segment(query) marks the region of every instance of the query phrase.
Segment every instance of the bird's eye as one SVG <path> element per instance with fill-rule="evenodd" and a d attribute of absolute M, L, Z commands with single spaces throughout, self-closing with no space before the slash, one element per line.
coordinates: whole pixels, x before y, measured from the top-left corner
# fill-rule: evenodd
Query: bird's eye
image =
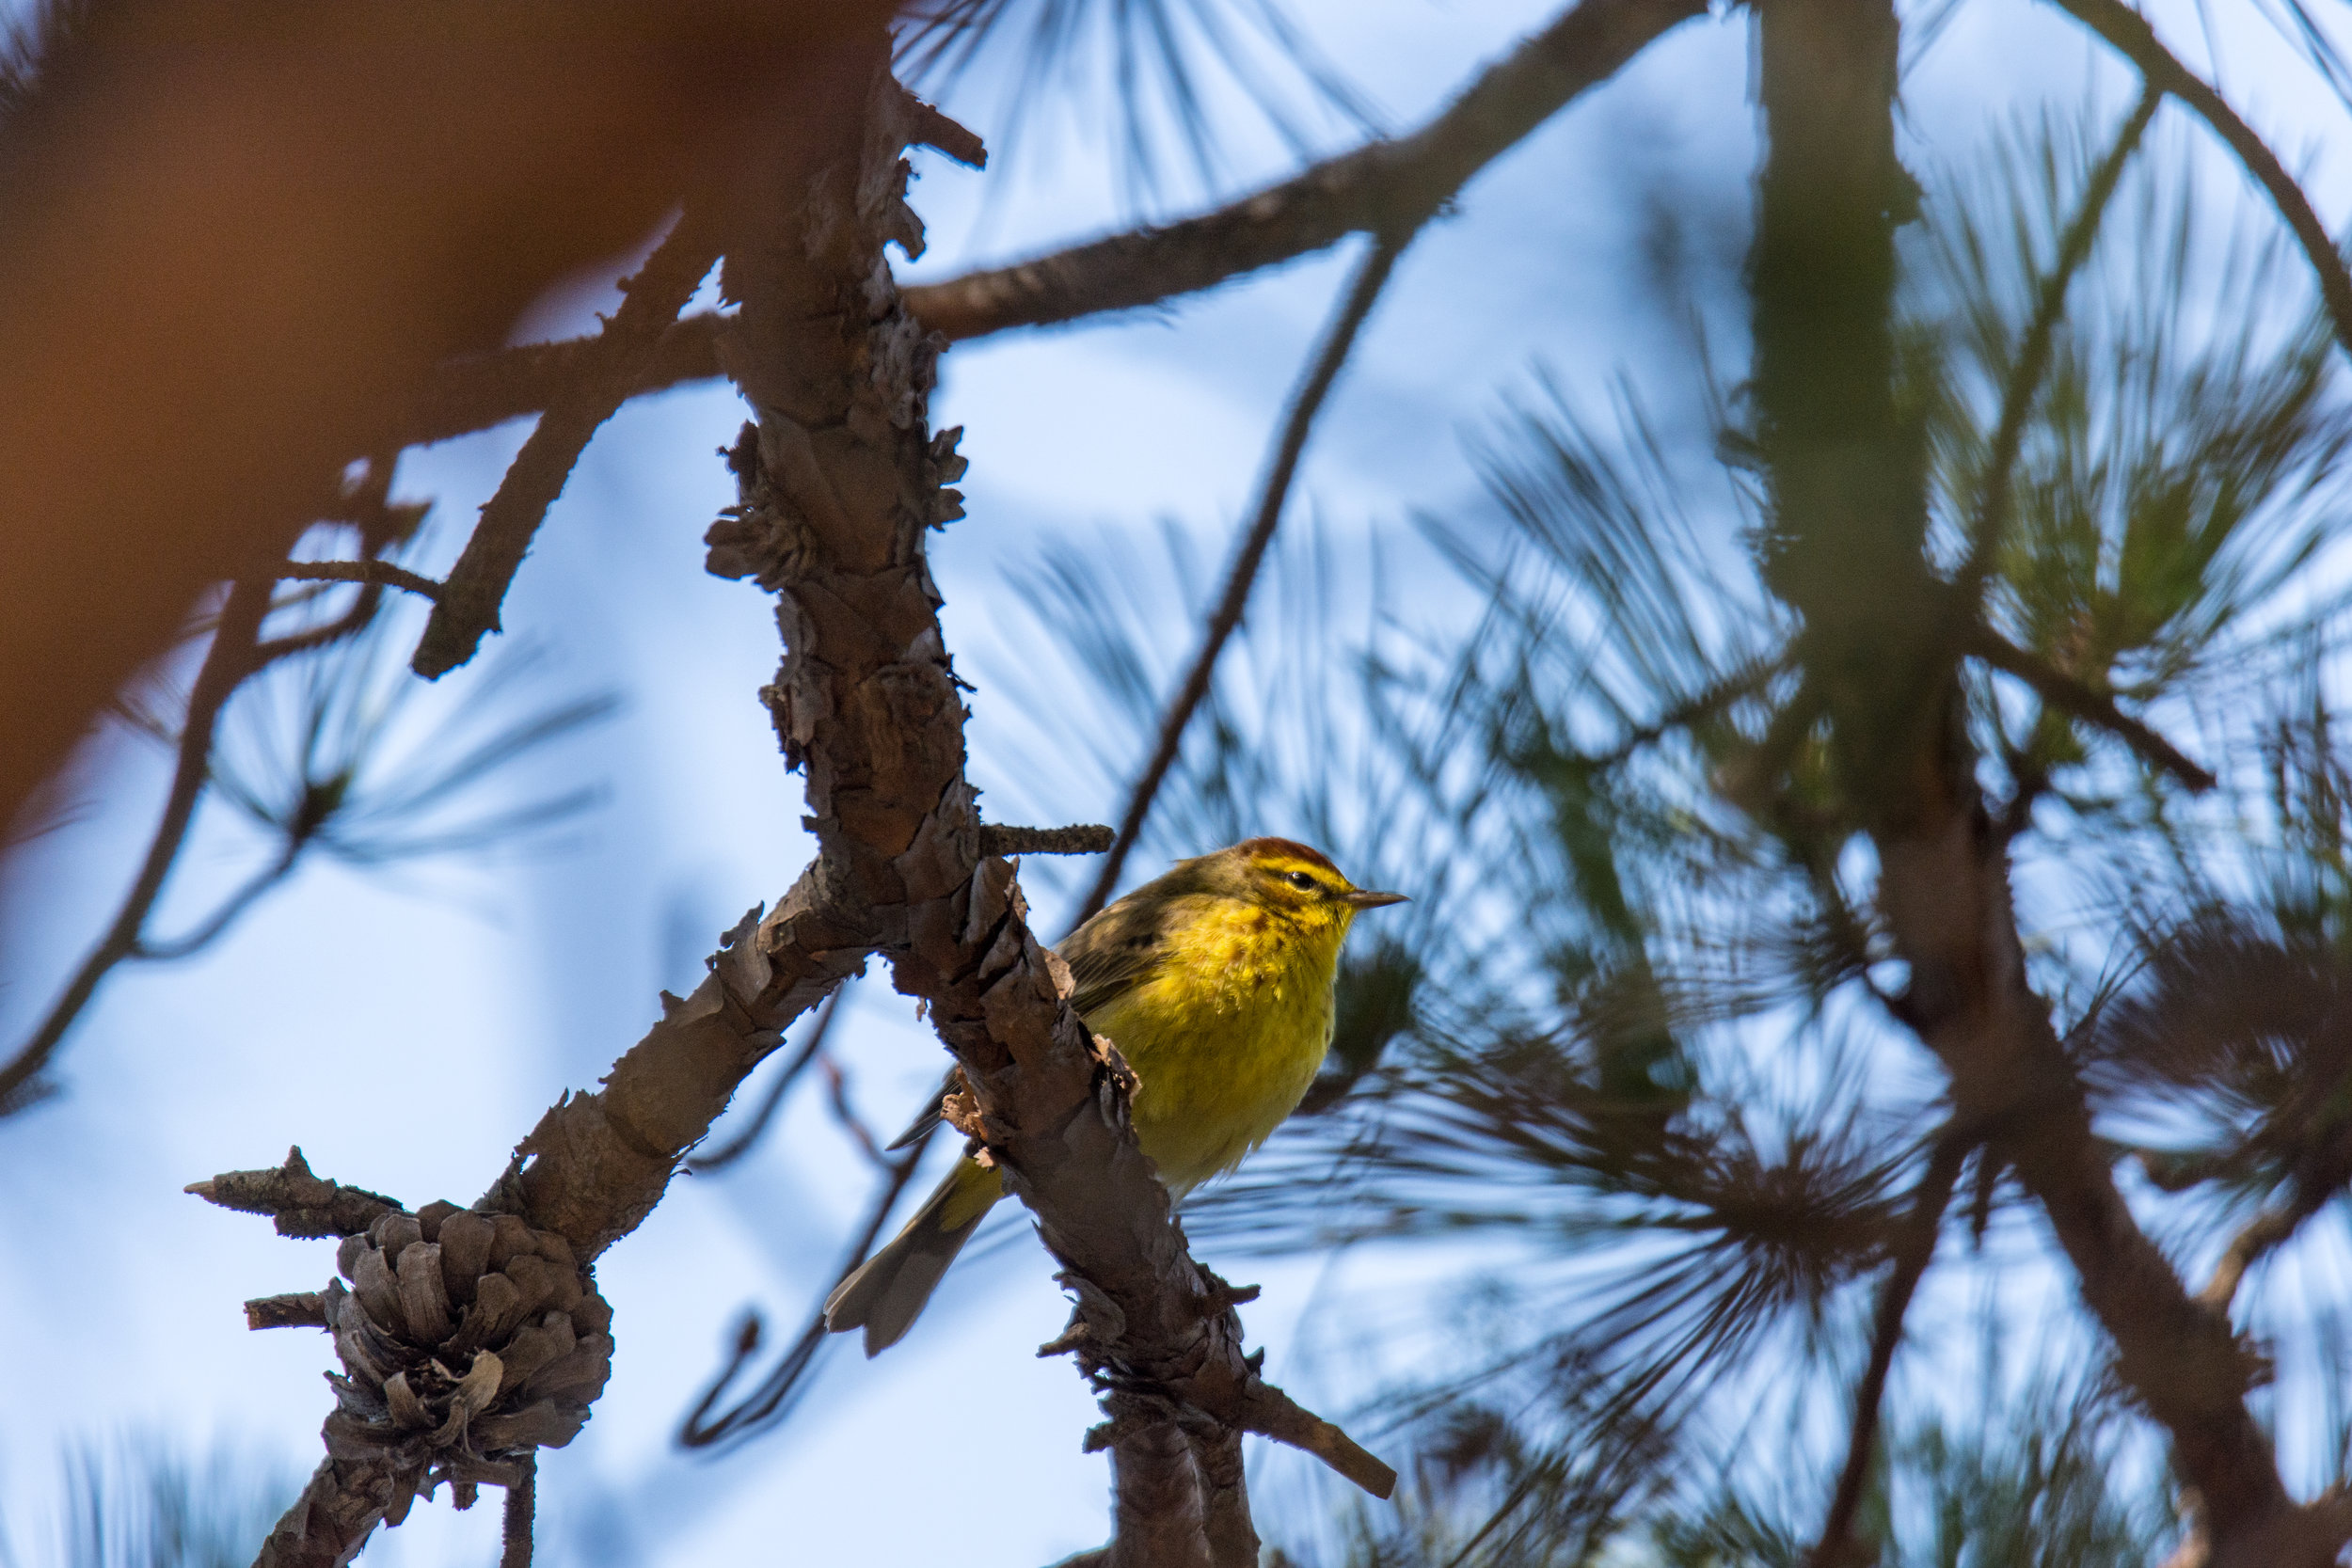
<path fill-rule="evenodd" d="M 1303 892 L 1312 892 L 1317 890 L 1318 884 L 1311 875 L 1303 872 L 1292 872 L 1284 878 L 1292 886 Z"/>

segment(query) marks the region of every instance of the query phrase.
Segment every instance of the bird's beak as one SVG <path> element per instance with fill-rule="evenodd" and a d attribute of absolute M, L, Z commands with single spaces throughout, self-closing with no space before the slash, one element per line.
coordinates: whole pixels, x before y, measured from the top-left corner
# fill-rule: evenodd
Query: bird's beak
<path fill-rule="evenodd" d="M 1409 901 L 1409 896 L 1401 893 L 1367 890 L 1352 890 L 1343 896 L 1344 901 L 1359 910 L 1367 910 Z"/>

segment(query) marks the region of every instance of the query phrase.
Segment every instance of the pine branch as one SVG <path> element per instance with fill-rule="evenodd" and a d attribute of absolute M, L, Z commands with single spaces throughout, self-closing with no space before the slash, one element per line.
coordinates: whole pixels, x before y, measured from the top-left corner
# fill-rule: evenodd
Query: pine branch
<path fill-rule="evenodd" d="M 1912 1297 L 1932 1257 L 1941 1224 L 1973 1140 L 1949 1132 L 1939 1138 L 1915 1196 L 1912 1212 L 1891 1248 L 1893 1263 L 1877 1303 L 1869 1358 L 1854 1397 L 1854 1414 L 1846 1456 L 1813 1558 L 1816 1568 L 1841 1568 L 1854 1548 L 1850 1537 L 1873 1454 L 1884 1388 Z"/>
<path fill-rule="evenodd" d="M 1038 260 L 905 291 L 909 309 L 929 326 L 958 341 L 1016 326 L 1042 325 L 1151 305 L 1326 247 L 1351 232 L 1409 230 L 1441 208 L 1476 174 L 1584 90 L 1605 80 L 1661 35 L 1707 10 L 1703 0 L 1582 0 L 1484 72 L 1422 130 L 1399 141 L 1375 141 L 1204 215 L 1079 245 Z"/>
<path fill-rule="evenodd" d="M 759 148 L 738 173 L 747 191 L 804 193 L 800 207 L 737 206 L 758 228 L 726 237 L 729 293 L 742 301 L 733 362 L 762 421 L 730 453 L 742 499 L 712 532 L 712 563 L 730 576 L 755 575 L 777 593 L 787 660 L 767 695 L 787 759 L 804 769 L 818 859 L 775 911 L 739 923 L 691 997 L 665 999 L 664 1016 L 592 1093 L 567 1097 L 548 1111 L 472 1213 L 513 1216 L 583 1269 L 651 1212 L 681 1162 L 790 1021 L 876 955 L 888 958 L 900 990 L 922 998 L 973 1091 L 985 1141 L 1011 1193 L 1028 1205 L 1078 1304 L 1069 1342 L 1136 1437 L 1114 1456 L 1120 1470 L 1174 1425 L 1173 1415 L 1131 1424 L 1139 1410 L 1181 1411 L 1194 1427 L 1270 1432 L 1388 1489 L 1387 1469 L 1262 1382 L 1244 1349 L 1232 1294 L 1190 1258 L 1166 1193 L 1134 1143 L 1124 1079 L 1068 1003 L 1069 974 L 1036 939 L 1008 862 L 980 856 L 976 794 L 964 777 L 963 710 L 946 655 L 923 544 L 952 505 L 940 486 L 961 467 L 923 422 L 933 371 L 926 333 L 888 291 L 882 244 L 920 240 L 891 171 L 921 120 L 887 72 L 888 39 L 877 29 L 855 59 L 832 58 L 789 87 L 821 138 Z M 405 1470 L 329 1459 L 263 1552 L 271 1567 L 347 1560 L 405 1494 Z"/>
<path fill-rule="evenodd" d="M 25 1102 L 24 1088 L 48 1063 L 114 967 L 136 955 L 144 927 L 188 833 L 209 773 L 213 741 L 220 713 L 238 685 L 261 666 L 260 631 L 271 603 L 270 578 L 242 578 L 231 587 L 192 689 L 177 745 L 174 771 L 163 812 L 138 872 L 108 928 L 84 960 L 33 1034 L 0 1069 L 0 1117 Z"/>
<path fill-rule="evenodd" d="M 2136 64 L 2150 86 L 2174 97 L 2203 119 L 2264 188 L 2293 232 L 2312 266 L 2339 342 L 2352 355 L 2352 274 L 2302 189 L 2272 150 L 2217 91 L 2193 73 L 2162 43 L 2146 19 L 2120 0 L 2058 0 L 2058 4 Z"/>
<path fill-rule="evenodd" d="M 1705 11 L 1704 0 L 1584 0 L 1483 73 L 1426 127 L 1401 141 L 1377 141 L 1314 166 L 1290 180 L 1194 218 L 1085 244 L 1023 263 L 905 290 L 913 313 L 951 341 L 1156 304 L 1329 246 L 1353 232 L 1380 230 L 1436 212 L 1484 167 L 1583 91 L 1606 79 L 1658 37 Z M 399 433 L 410 445 L 446 439 L 538 411 L 583 375 L 598 339 L 514 348 L 445 364 Z M 707 313 L 675 322 L 654 342 L 628 397 L 724 373 L 719 356 L 726 322 Z"/>
<path fill-rule="evenodd" d="M 624 303 L 573 366 L 576 377 L 551 400 L 488 504 L 461 555 L 434 597 L 435 608 L 415 654 L 414 667 L 420 675 L 435 679 L 470 659 L 484 635 L 500 628 L 500 612 L 505 594 L 539 526 L 597 429 L 633 394 L 657 348 L 718 257 L 705 214 L 691 205 L 638 273 L 623 283 Z"/>
<path fill-rule="evenodd" d="M 1991 629 L 1975 625 L 1963 638 L 1964 650 L 2028 685 L 2045 703 L 2084 722 L 2116 736 L 2153 767 L 2170 775 L 2194 794 L 2215 788 L 2216 775 L 2189 759 L 2153 728 L 2123 712 L 2110 694 L 2099 690 L 2008 641 Z"/>
<path fill-rule="evenodd" d="M 1185 730 L 1210 689 L 1216 662 L 1240 621 L 1284 509 L 1289 490 L 1316 418 L 1398 259 L 1417 229 L 1380 233 L 1359 265 L 1285 413 L 1250 525 L 1240 543 L 1191 666 L 1162 717 L 1153 752 L 1131 793 L 1108 853 L 1073 924 L 1082 924 L 1104 906 L 1181 748 Z"/>
<path fill-rule="evenodd" d="M 1877 849 L 1882 920 L 1910 974 L 1900 1014 L 1948 1070 L 1956 1117 L 1977 1129 L 2045 1212 L 2089 1306 L 2115 1344 L 2119 1377 L 2173 1439 L 2173 1464 L 2203 1498 L 2217 1564 L 2322 1568 L 2341 1545 L 2288 1498 L 2269 1441 L 2246 1403 L 2253 1368 L 2222 1318 L 2194 1301 L 2119 1194 L 2074 1069 L 2032 985 L 2015 916 L 2005 844 L 1988 818 L 1958 714 L 1963 695 L 1930 617 L 1908 616 L 1901 597 L 1922 576 L 1923 474 L 1894 408 L 1893 105 L 1899 30 L 1890 0 L 1783 0 L 1762 10 L 1761 81 L 1769 140 L 1753 280 L 1757 362 L 1755 381 L 1779 531 L 1769 577 L 1808 620 L 1809 678 L 1824 680 L 1835 760 Z M 2096 712 L 2095 694 L 2042 670 L 2044 699 Z M 2093 721 L 2128 736 L 2132 722 L 2102 710 Z M 2018 663 L 2013 650 L 1984 645 L 1983 657 Z M 1883 551 L 1856 567 L 1855 549 Z"/>

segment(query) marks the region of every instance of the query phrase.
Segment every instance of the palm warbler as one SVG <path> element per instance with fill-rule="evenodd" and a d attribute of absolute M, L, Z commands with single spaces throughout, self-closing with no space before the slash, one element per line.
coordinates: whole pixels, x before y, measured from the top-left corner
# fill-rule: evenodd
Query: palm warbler
<path fill-rule="evenodd" d="M 1075 981 L 1073 1004 L 1090 1029 L 1114 1040 L 1138 1078 L 1132 1116 L 1139 1145 L 1175 1198 L 1236 1164 L 1291 1114 L 1316 1075 L 1333 1036 L 1336 965 L 1344 936 L 1358 911 L 1403 901 L 1405 895 L 1356 889 L 1321 852 L 1287 839 L 1258 838 L 1178 864 L 1092 917 L 1058 947 Z M 1004 1193 L 999 1173 L 968 1158 L 960 1162 L 899 1234 L 841 1283 L 826 1304 L 826 1325 L 835 1333 L 863 1325 L 868 1356 L 897 1341 L 910 1327 L 961 1247 Z"/>

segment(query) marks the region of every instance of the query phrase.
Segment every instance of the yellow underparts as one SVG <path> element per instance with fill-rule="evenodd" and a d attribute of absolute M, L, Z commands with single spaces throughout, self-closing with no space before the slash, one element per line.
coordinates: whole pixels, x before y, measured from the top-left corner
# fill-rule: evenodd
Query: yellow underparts
<path fill-rule="evenodd" d="M 1139 1079 L 1132 1112 L 1138 1143 L 1173 1196 L 1180 1198 L 1196 1186 L 1234 1167 L 1290 1115 L 1319 1070 L 1333 1035 L 1333 982 L 1338 955 L 1352 911 L 1310 911 L 1305 920 L 1218 900 L 1190 926 L 1155 977 L 1129 990 L 1085 1017 L 1089 1029 L 1112 1038 Z M 977 1218 L 1004 1196 L 1000 1172 L 969 1161 L 958 1169 L 937 1221 L 948 1230 Z"/>
<path fill-rule="evenodd" d="M 1318 1071 L 1331 1039 L 1333 978 L 1339 951 L 1352 911 L 1315 909 L 1292 916 L 1217 898 L 1198 917 L 1177 923 L 1182 947 L 1168 954 L 1154 976 L 1098 1007 L 1085 1022 L 1114 1041 L 1140 1081 L 1132 1110 L 1140 1147 L 1175 1196 L 1232 1167 L 1289 1116 Z"/>

